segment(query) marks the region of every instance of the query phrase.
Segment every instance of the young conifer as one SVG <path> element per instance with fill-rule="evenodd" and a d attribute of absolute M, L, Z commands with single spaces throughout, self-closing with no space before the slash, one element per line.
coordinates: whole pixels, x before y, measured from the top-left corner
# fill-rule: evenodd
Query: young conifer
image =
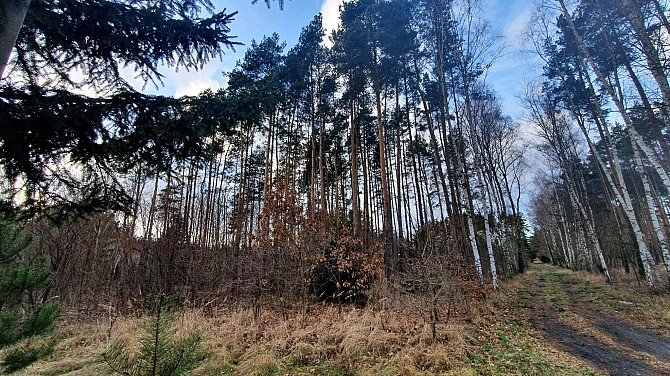
<path fill-rule="evenodd" d="M 24 339 L 42 335 L 51 332 L 54 328 L 56 320 L 59 316 L 59 306 L 55 304 L 45 304 L 41 305 L 28 303 L 29 298 L 42 289 L 49 283 L 50 277 L 45 260 L 41 260 L 31 266 L 23 260 L 21 252 L 29 245 L 31 239 L 23 234 L 20 228 L 11 222 L 0 220 L 0 349 L 13 345 Z M 50 341 L 48 345 L 30 346 L 23 344 L 6 350 L 3 355 L 1 364 L 4 371 L 14 371 L 25 367 L 51 352 L 53 345 Z"/>
<path fill-rule="evenodd" d="M 159 296 L 151 311 L 151 316 L 145 320 L 141 326 L 143 334 L 139 341 L 139 351 L 135 354 L 126 343 L 118 339 L 114 341 L 102 355 L 103 362 L 107 365 L 106 373 L 112 375 L 116 374 L 138 376 L 175 376 L 182 375 L 196 367 L 200 359 L 202 337 L 195 331 L 182 338 L 176 338 L 173 328 L 174 318 L 167 313 L 166 306 L 166 296 Z"/>

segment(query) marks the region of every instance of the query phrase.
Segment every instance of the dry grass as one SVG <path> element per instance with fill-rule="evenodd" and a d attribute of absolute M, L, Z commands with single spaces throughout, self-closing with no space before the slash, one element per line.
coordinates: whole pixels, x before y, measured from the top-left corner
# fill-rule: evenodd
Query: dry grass
<path fill-rule="evenodd" d="M 388 301 L 365 308 L 320 306 L 305 314 L 296 311 L 290 318 L 276 310 L 266 309 L 256 321 L 252 309 L 237 307 L 222 307 L 215 310 L 185 309 L 174 315 L 177 336 L 196 330 L 205 337 L 206 358 L 192 374 L 200 376 L 229 375 L 414 375 L 592 374 L 586 364 L 550 346 L 527 322 L 518 309 L 517 293 L 530 277 L 522 276 L 505 282 L 503 292 L 491 293 L 485 301 L 471 303 L 467 314 L 438 325 L 438 337 L 433 341 L 429 327 L 420 314 L 405 305 L 401 307 Z M 136 343 L 141 319 L 135 316 L 121 317 L 115 320 L 102 316 L 97 318 L 67 317 L 60 322 L 56 335 L 61 339 L 52 356 L 35 364 L 19 375 L 96 375 L 103 365 L 95 362 L 112 339 L 120 338 L 130 344 Z"/>
<path fill-rule="evenodd" d="M 606 284 L 603 275 L 581 272 L 574 272 L 567 270 L 559 270 L 571 278 L 575 278 L 580 291 L 587 294 L 599 303 L 608 307 L 612 310 L 621 313 L 623 317 L 634 323 L 642 323 L 645 327 L 654 331 L 659 334 L 664 335 L 670 331 L 670 291 L 666 290 L 656 291 L 650 290 L 643 280 L 638 280 L 633 273 L 626 274 L 622 269 L 616 269 L 612 271 L 613 284 Z M 622 302 L 633 303 L 628 304 Z"/>

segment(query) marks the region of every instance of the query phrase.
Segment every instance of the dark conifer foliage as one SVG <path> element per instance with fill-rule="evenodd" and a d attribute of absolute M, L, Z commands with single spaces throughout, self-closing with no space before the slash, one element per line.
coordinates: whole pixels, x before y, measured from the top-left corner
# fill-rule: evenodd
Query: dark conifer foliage
<path fill-rule="evenodd" d="M 3 220 L 0 224 L 0 349 L 14 344 L 22 339 L 47 333 L 54 329 L 55 320 L 59 315 L 59 306 L 55 304 L 41 304 L 42 298 L 40 294 L 49 282 L 51 277 L 46 260 L 43 258 L 32 265 L 26 262 L 24 251 L 28 246 L 31 240 L 23 231 L 14 224 Z"/>
<path fill-rule="evenodd" d="M 162 64 L 184 69 L 199 69 L 210 59 L 220 57 L 226 48 L 231 48 L 236 44 L 228 26 L 235 14 L 222 11 L 200 19 L 203 10 L 213 11 L 209 1 L 57 1 L 32 1 L 16 43 L 13 65 L 0 90 L 0 117 L 6 125 L 0 133 L 0 155 L 7 184 L 6 197 L 20 203 L 17 213 L 24 217 L 50 215 L 59 220 L 62 213 L 82 214 L 107 210 L 126 211 L 132 207 L 132 199 L 119 183 L 117 175 L 135 167 L 139 161 L 159 170 L 166 170 L 167 161 L 178 161 L 197 154 L 206 128 L 225 128 L 225 120 L 202 111 L 221 104 L 220 99 L 212 95 L 197 101 L 144 95 L 133 90 L 121 76 L 120 67 L 132 67 L 137 76 L 148 83 L 162 84 L 158 66 Z M 79 94 L 83 90 L 94 90 L 102 95 L 94 97 Z"/>
<path fill-rule="evenodd" d="M 17 55 L 15 68 L 26 82 L 33 84 L 64 85 L 90 85 L 98 89 L 109 89 L 113 91 L 127 86 L 119 72 L 120 67 L 130 66 L 141 79 L 147 82 L 160 83 L 161 76 L 157 67 L 161 64 L 189 69 L 199 69 L 210 59 L 220 57 L 226 48 L 237 44 L 230 35 L 230 25 L 236 12 L 228 13 L 224 10 L 200 19 L 203 10 L 212 11 L 212 3 L 208 0 L 197 1 L 187 0 L 110 1 L 42 0 L 32 2 L 19 35 L 15 49 Z M 79 80 L 73 77 L 75 69 L 84 77 Z"/>

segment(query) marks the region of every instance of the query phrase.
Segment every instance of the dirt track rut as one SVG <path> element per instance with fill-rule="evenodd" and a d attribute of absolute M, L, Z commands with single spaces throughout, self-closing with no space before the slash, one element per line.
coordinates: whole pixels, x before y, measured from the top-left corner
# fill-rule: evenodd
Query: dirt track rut
<path fill-rule="evenodd" d="M 591 289 L 589 285 L 572 275 L 552 266 L 535 264 L 532 270 L 532 282 L 519 292 L 519 297 L 526 309 L 533 327 L 538 330 L 557 348 L 584 360 L 602 372 L 614 375 L 630 376 L 641 375 L 670 375 L 670 338 L 656 334 L 629 319 L 596 296 L 597 290 Z"/>

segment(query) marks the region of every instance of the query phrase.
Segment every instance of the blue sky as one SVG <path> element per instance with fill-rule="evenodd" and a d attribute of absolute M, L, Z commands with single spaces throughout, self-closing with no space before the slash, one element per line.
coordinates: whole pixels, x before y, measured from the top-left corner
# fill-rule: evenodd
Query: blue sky
<path fill-rule="evenodd" d="M 237 47 L 235 51 L 227 50 L 221 62 L 217 58 L 198 71 L 188 71 L 181 69 L 177 72 L 169 68 L 162 69 L 165 75 L 164 86 L 157 89 L 150 85 L 145 88 L 146 92 L 173 96 L 194 95 L 207 88 L 217 88 L 225 86 L 225 77 L 222 72 L 231 70 L 241 58 L 253 39 L 260 41 L 264 36 L 268 36 L 275 32 L 287 43 L 287 49 L 296 44 L 302 28 L 308 24 L 318 12 L 323 12 L 325 29 L 332 29 L 337 25 L 338 7 L 342 0 L 286 0 L 284 10 L 280 10 L 276 2 L 268 9 L 262 0 L 253 6 L 250 0 L 213 0 L 216 10 L 238 11 L 237 15 L 231 25 L 231 34 L 237 36 L 236 40 L 246 45 Z M 535 59 L 529 54 L 524 52 L 523 39 L 523 32 L 532 12 L 533 6 L 531 1 L 523 0 L 482 0 L 483 15 L 491 24 L 494 33 L 501 36 L 501 42 L 505 47 L 503 55 L 495 62 L 488 74 L 487 83 L 492 86 L 503 104 L 505 112 L 516 120 L 520 120 L 523 114 L 517 98 L 521 90 L 523 82 L 537 76 L 539 69 Z"/>

